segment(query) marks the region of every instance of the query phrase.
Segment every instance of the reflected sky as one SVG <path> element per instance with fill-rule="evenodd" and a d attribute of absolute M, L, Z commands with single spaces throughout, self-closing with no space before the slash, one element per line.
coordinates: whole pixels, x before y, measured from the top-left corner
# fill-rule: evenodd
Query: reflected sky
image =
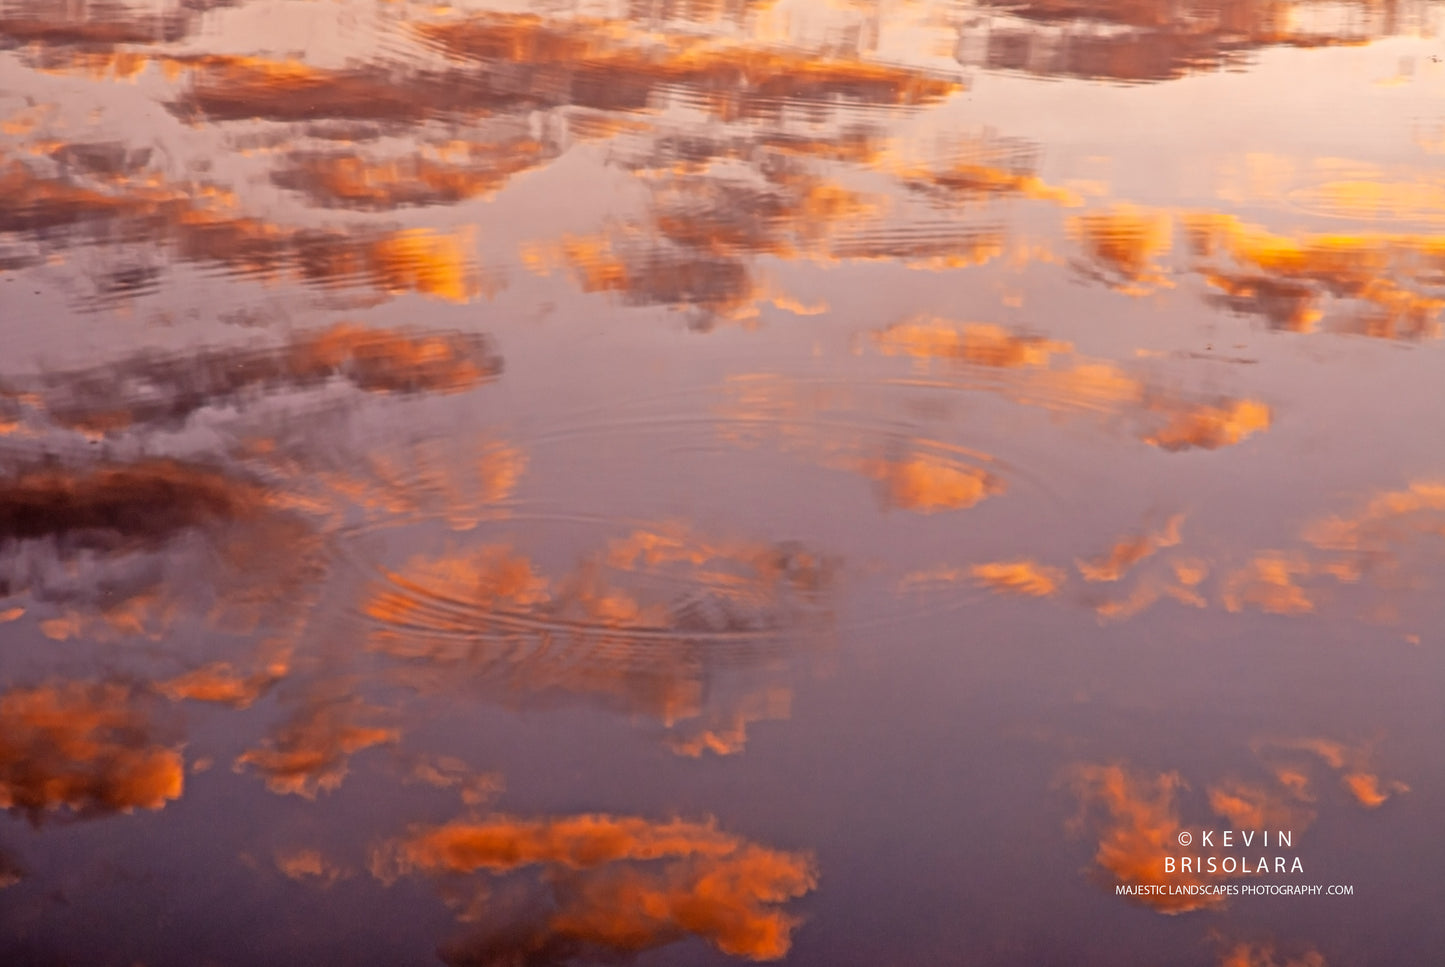
<path fill-rule="evenodd" d="M 1319 967 L 1433 963 L 1445 941 L 1434 914 L 1445 759 L 1439 600 L 1445 581 L 1445 177 L 1445 50 L 1438 2 L 615 0 L 568 5 L 484 0 L 0 0 L 0 961 L 37 964 L 718 965 L 733 963 Z M 1256 884 L 1351 885 L 1350 896 L 1251 895 Z M 1265 853 L 1218 839 L 1225 828 L 1270 837 Z"/>

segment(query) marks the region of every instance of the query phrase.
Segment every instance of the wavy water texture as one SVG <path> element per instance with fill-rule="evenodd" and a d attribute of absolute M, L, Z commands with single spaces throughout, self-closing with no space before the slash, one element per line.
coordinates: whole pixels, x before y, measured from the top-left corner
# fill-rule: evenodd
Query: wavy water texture
<path fill-rule="evenodd" d="M 1426 0 L 644 0 L 584 5 L 403 0 L 0 0 L 0 819 L 0 963 L 441 963 L 502 967 L 743 961 L 1310 967 L 1361 959 L 1424 964 L 1443 944 L 1419 904 L 1441 862 L 1432 776 L 1445 518 L 1437 357 L 1445 289 L 1437 4 Z M 1162 869 L 1183 829 L 1293 830 L 1310 879 L 1359 883 L 1349 900 L 1115 891 L 1263 881 Z"/>
<path fill-rule="evenodd" d="M 677 523 L 663 523 L 615 538 L 565 573 L 552 574 L 511 545 L 496 542 L 447 556 L 416 558 L 375 584 L 363 608 L 374 624 L 368 647 L 395 660 L 400 680 L 425 692 L 474 688 L 509 703 L 544 701 L 550 696 L 587 700 L 653 719 L 669 729 L 669 742 L 680 755 L 731 754 L 744 748 L 749 723 L 788 717 L 790 707 L 786 685 L 751 686 L 734 695 L 720 680 L 731 669 L 765 668 L 828 627 L 834 563 L 797 545 L 713 539 Z"/>

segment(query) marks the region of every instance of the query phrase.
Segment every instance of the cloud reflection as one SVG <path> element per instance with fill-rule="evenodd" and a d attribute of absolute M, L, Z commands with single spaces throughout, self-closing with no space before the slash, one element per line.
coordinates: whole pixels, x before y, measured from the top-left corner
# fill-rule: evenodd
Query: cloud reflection
<path fill-rule="evenodd" d="M 874 341 L 883 355 L 905 354 L 923 363 L 933 359 L 948 361 L 966 378 L 938 386 L 992 392 L 1020 404 L 1067 412 L 1133 416 L 1139 426 L 1140 440 L 1167 451 L 1228 448 L 1270 427 L 1273 411 L 1262 401 L 1238 398 L 1198 398 L 1164 385 L 1154 385 L 1117 363 L 1076 354 L 1070 345 L 1025 332 L 1011 332 L 993 324 L 959 323 L 934 318 L 909 320 L 874 333 Z"/>
<path fill-rule="evenodd" d="M 1145 210 L 1121 204 L 1110 210 L 1082 215 L 1070 220 L 1070 234 L 1080 242 L 1091 262 L 1081 267 L 1085 274 L 1129 295 L 1144 295 L 1171 284 L 1154 260 L 1169 251 L 1172 241 L 1172 223 L 1167 213 Z"/>
<path fill-rule="evenodd" d="M 1314 810 L 1308 806 L 1301 787 L 1290 785 L 1280 777 L 1276 777 L 1278 783 L 1229 780 L 1208 787 L 1209 807 L 1217 815 L 1227 818 L 1237 829 L 1277 829 L 1302 830 L 1311 824 L 1316 816 Z"/>
<path fill-rule="evenodd" d="M 291 334 L 281 346 L 209 348 L 183 353 L 143 352 L 88 369 L 50 370 L 31 380 L 12 380 L 7 388 L 59 425 L 91 433 L 113 432 L 143 426 L 152 429 L 176 427 L 204 408 L 241 407 L 266 396 L 317 389 L 338 381 L 369 393 L 442 393 L 469 390 L 499 375 L 504 364 L 484 335 L 446 331 L 418 332 L 366 328 L 342 322 L 326 330 Z"/>
<path fill-rule="evenodd" d="M 617 537 L 564 573 L 552 573 L 510 545 L 495 542 L 447 556 L 416 558 L 373 588 L 363 610 L 375 624 L 369 647 L 397 659 L 400 680 L 420 689 L 479 687 L 505 700 L 543 701 L 549 696 L 582 697 L 656 720 L 669 729 L 669 741 L 680 754 L 731 753 L 741 750 L 749 723 L 788 715 L 788 693 L 780 687 L 748 687 L 735 696 L 719 681 L 727 667 L 762 665 L 786 651 L 787 643 L 826 627 L 833 563 L 798 545 L 711 539 L 680 525 L 666 524 Z"/>
<path fill-rule="evenodd" d="M 811 891 L 817 884 L 817 870 L 810 856 L 767 848 L 719 830 L 713 822 L 670 821 L 655 822 L 635 817 L 589 814 L 569 817 L 528 819 L 500 816 L 421 827 L 375 851 L 372 871 L 388 883 L 400 876 L 419 873 L 437 877 L 484 872 L 493 876 L 535 869 L 524 910 L 510 918 L 486 911 L 476 914 L 485 924 L 474 936 L 443 948 L 446 963 L 555 965 L 628 955 L 697 937 L 726 953 L 755 960 L 775 960 L 787 954 L 798 919 L 780 906 Z"/>
<path fill-rule="evenodd" d="M 1261 316 L 1273 327 L 1294 332 L 1308 332 L 1330 309 L 1358 303 L 1363 307 L 1331 322 L 1337 330 L 1382 338 L 1420 339 L 1439 335 L 1438 317 L 1445 301 L 1437 291 L 1440 268 L 1445 265 L 1445 236 L 1377 233 L 1280 235 L 1226 214 L 1193 214 L 1183 220 L 1198 261 L 1197 270 L 1219 294 L 1220 303 L 1235 312 Z"/>
<path fill-rule="evenodd" d="M 1411 787 L 1400 781 L 1384 779 L 1375 771 L 1373 745 L 1364 743 L 1350 744 L 1322 737 L 1259 739 L 1253 745 L 1256 754 L 1273 766 L 1277 780 L 1297 798 L 1304 801 L 1313 801 L 1307 765 L 1298 759 L 1298 753 L 1305 753 L 1317 758 L 1339 777 L 1341 787 L 1360 805 L 1368 809 L 1379 807 L 1393 796 L 1409 792 Z"/>
<path fill-rule="evenodd" d="M 299 701 L 299 706 L 260 745 L 243 753 L 235 762 L 236 771 L 252 768 L 261 775 L 270 791 L 315 799 L 318 793 L 336 790 L 348 774 L 350 756 L 373 746 L 393 744 L 400 740 L 400 732 L 395 728 L 376 724 L 383 710 L 370 705 L 337 684 L 320 683 L 309 688 Z"/>
<path fill-rule="evenodd" d="M 1163 82 L 1198 72 L 1242 65 L 1266 47 L 1306 48 L 1366 44 L 1375 39 L 1405 32 L 1422 23 L 1428 9 L 1422 4 L 1392 1 L 1382 5 L 1360 4 L 1356 15 L 1343 21 L 1328 16 L 1329 5 L 1307 0 L 1191 0 L 1180 7 L 1156 0 L 1137 0 L 1127 3 L 1103 3 L 1096 0 L 990 0 L 984 5 L 998 13 L 973 29 L 961 29 L 959 47 L 962 62 L 995 70 L 1015 70 L 1044 76 L 1101 79 L 1132 83 Z"/>
<path fill-rule="evenodd" d="M 276 185 L 301 193 L 314 205 L 380 212 L 404 206 L 446 205 L 496 192 L 516 175 L 544 164 L 558 153 L 558 147 L 531 138 L 517 137 L 498 142 L 450 143 L 440 147 L 434 156 L 416 154 L 388 160 L 371 159 L 354 152 L 293 151 L 285 166 L 272 171 L 271 179 Z"/>
<path fill-rule="evenodd" d="M 1099 840 L 1094 862 L 1117 883 L 1133 885 L 1176 886 L 1197 886 L 1207 882 L 1199 875 L 1181 872 L 1165 872 L 1164 858 L 1177 852 L 1175 836 L 1182 827 L 1176 797 L 1185 784 L 1178 773 L 1136 774 L 1117 764 L 1107 765 L 1081 765 L 1071 770 L 1070 783 L 1088 814 L 1095 814 Z M 1225 901 L 1221 894 L 1160 893 L 1130 897 L 1162 913 L 1176 914 L 1219 906 Z"/>
<path fill-rule="evenodd" d="M 995 592 L 1032 597 L 1046 597 L 1056 594 L 1066 579 L 1066 573 L 1061 569 L 1038 564 L 1032 561 L 995 562 L 975 565 L 968 572 L 975 581 Z"/>
<path fill-rule="evenodd" d="M 1218 967 L 1327 967 L 1327 963 L 1322 954 L 1315 950 L 1308 950 L 1296 956 L 1285 956 L 1277 954 L 1275 946 L 1271 944 L 1238 943 L 1231 948 L 1221 958 Z"/>
<path fill-rule="evenodd" d="M 221 122 L 260 119 L 282 122 L 325 120 L 362 120 L 411 125 L 429 118 L 474 118 L 501 109 L 525 107 L 530 98 L 494 89 L 482 79 L 452 71 L 433 71 L 382 64 L 369 64 L 337 69 L 317 67 L 302 61 L 216 55 L 170 59 L 164 63 L 172 70 L 184 70 L 190 78 L 189 88 L 167 106 L 177 117 L 193 122 Z"/>
<path fill-rule="evenodd" d="M 45 248 L 85 239 L 112 244 L 141 241 L 166 247 L 179 261 L 219 266 L 236 277 L 269 281 L 289 280 L 321 286 L 367 286 L 386 296 L 412 292 L 463 303 L 482 291 L 482 279 L 471 262 L 472 240 L 468 231 L 441 232 L 432 229 L 318 228 L 284 226 L 240 214 L 230 193 L 210 184 L 170 184 L 141 172 L 121 184 L 87 185 L 75 175 L 47 175 L 18 160 L 0 169 L 0 231 L 18 232 Z"/>
<path fill-rule="evenodd" d="M 36 825 L 58 810 L 82 818 L 138 809 L 160 809 L 183 793 L 184 765 L 178 743 L 171 741 L 160 724 L 158 697 L 139 686 L 121 681 L 88 682 L 70 681 L 31 687 L 14 687 L 0 694 L 0 806 L 25 814 Z"/>
<path fill-rule="evenodd" d="M 1224 605 L 1233 611 L 1251 608 L 1278 614 L 1314 613 L 1338 597 L 1341 589 L 1356 585 L 1374 592 L 1375 603 L 1364 613 L 1375 620 L 1393 624 L 1403 620 L 1397 606 L 1432 585 L 1431 576 L 1445 549 L 1439 538 L 1445 525 L 1445 487 L 1433 480 L 1419 480 L 1397 489 L 1377 491 L 1352 514 L 1324 516 L 1303 526 L 1299 545 L 1288 549 L 1268 549 L 1257 552 L 1247 564 L 1231 571 L 1224 580 Z"/>
<path fill-rule="evenodd" d="M 314 884 L 324 889 L 329 887 L 347 875 L 347 871 L 324 856 L 319 850 L 312 848 L 302 848 L 278 852 L 275 858 L 275 864 L 278 871 L 291 880 L 302 883 Z"/>
<path fill-rule="evenodd" d="M 108 47 L 121 44 L 145 45 L 175 42 L 185 37 L 194 27 L 199 19 L 195 4 L 165 4 L 171 9 L 160 11 L 140 7 L 115 0 L 84 0 L 58 5 L 50 0 L 8 0 L 0 11 L 0 41 L 3 45 L 30 44 L 46 47 L 53 46 Z"/>
<path fill-rule="evenodd" d="M 1178 772 L 1154 773 L 1136 771 L 1122 764 L 1077 763 L 1068 770 L 1067 780 L 1083 811 L 1070 825 L 1076 830 L 1087 829 L 1099 838 L 1094 863 L 1115 884 L 1186 886 L 1223 881 L 1218 873 L 1205 878 L 1200 870 L 1167 872 L 1164 858 L 1182 855 L 1223 858 L 1223 845 L 1207 846 L 1200 842 L 1183 849 L 1178 844 L 1177 833 L 1200 824 L 1182 820 L 1180 807 L 1190 786 Z M 1250 744 L 1258 765 L 1255 777 L 1228 776 L 1210 783 L 1206 788 L 1209 812 L 1228 821 L 1235 830 L 1305 830 L 1315 822 L 1320 806 L 1311 788 L 1319 759 L 1339 780 L 1357 804 L 1373 810 L 1393 795 L 1409 791 L 1405 783 L 1384 781 L 1368 769 L 1373 750 L 1367 745 L 1353 745 L 1323 737 L 1286 738 L 1260 738 Z M 1167 914 L 1223 906 L 1226 897 L 1216 893 L 1166 893 L 1131 896 L 1132 900 Z"/>
<path fill-rule="evenodd" d="M 259 481 L 201 464 L 151 458 L 130 463 L 64 464 L 23 463 L 0 481 L 0 593 L 27 596 L 42 633 L 53 639 L 165 638 L 182 619 L 198 618 L 214 631 L 248 635 L 268 633 L 256 673 L 249 673 L 245 684 L 179 679 L 170 686 L 185 693 L 230 688 L 233 700 L 285 672 L 287 644 L 304 624 L 306 595 L 323 569 L 320 538 L 313 526 Z M 240 675 L 228 666 L 223 678 Z"/>
<path fill-rule="evenodd" d="M 4 480 L 0 488 L 0 539 L 19 541 L 53 538 L 68 545 L 121 549 L 139 548 L 163 543 L 182 530 L 257 516 L 266 508 L 266 492 L 256 485 L 206 468 L 168 460 L 150 460 L 132 464 L 111 464 L 79 469 L 38 467 L 24 470 Z"/>
<path fill-rule="evenodd" d="M 550 20 L 532 14 L 490 14 L 416 25 L 417 34 L 456 61 L 487 66 L 484 77 L 492 76 L 493 65 L 518 65 L 532 92 L 556 92 L 576 106 L 612 110 L 642 110 L 667 93 L 675 95 L 726 120 L 773 115 L 788 101 L 807 101 L 823 108 L 837 100 L 891 106 L 932 104 L 961 89 L 958 80 L 917 69 L 793 49 L 752 46 L 683 32 L 669 33 L 665 43 L 652 42 L 628 21 Z"/>
<path fill-rule="evenodd" d="M 1116 582 L 1134 565 L 1152 555 L 1161 548 L 1177 546 L 1181 541 L 1180 528 L 1183 522 L 1183 515 L 1177 515 L 1170 518 L 1158 532 L 1134 534 L 1118 539 L 1106 554 L 1087 561 L 1081 560 L 1077 562 L 1078 569 L 1087 582 Z"/>
<path fill-rule="evenodd" d="M 1175 515 L 1157 527 L 1123 535 L 1101 553 L 1074 559 L 1080 576 L 1090 585 L 1122 585 L 1117 593 L 1086 592 L 1075 600 L 1091 608 L 1103 622 L 1130 619 L 1165 599 L 1198 608 L 1217 607 L 1232 613 L 1258 612 L 1279 616 L 1332 615 L 1352 607 L 1359 617 L 1379 624 L 1398 625 L 1416 620 L 1445 551 L 1439 538 L 1445 531 L 1445 487 L 1433 480 L 1422 480 L 1394 489 L 1382 489 L 1357 503 L 1355 512 L 1317 517 L 1300 527 L 1298 540 L 1283 547 L 1249 548 L 1201 553 L 1198 539 L 1186 540 L 1182 528 L 1184 515 Z M 941 594 L 993 564 L 982 562 L 969 566 L 951 565 L 910 573 L 898 585 L 898 590 Z M 1039 563 L 1020 548 L 1018 561 L 1032 567 L 1051 567 Z M 1418 635 L 1405 636 L 1418 644 Z"/>
<path fill-rule="evenodd" d="M 921 360 L 938 359 L 953 360 L 966 364 L 1005 368 L 1047 368 L 1052 356 L 1071 354 L 1071 344 L 1027 333 L 1016 333 L 996 324 L 974 323 L 954 324 L 939 318 L 916 318 L 894 324 L 872 334 L 874 342 L 884 355 L 905 355 Z"/>

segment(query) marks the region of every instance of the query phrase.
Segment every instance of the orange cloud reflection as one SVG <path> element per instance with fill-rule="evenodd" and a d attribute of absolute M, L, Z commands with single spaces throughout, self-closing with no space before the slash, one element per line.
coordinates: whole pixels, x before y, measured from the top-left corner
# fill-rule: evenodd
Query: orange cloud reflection
<path fill-rule="evenodd" d="M 1132 535 L 1119 539 L 1106 554 L 1089 561 L 1078 561 L 1077 565 L 1081 574 L 1088 582 L 1117 582 L 1133 565 L 1155 553 L 1158 549 L 1176 546 L 1181 542 L 1180 528 L 1183 522 L 1183 515 L 1175 515 L 1158 532 Z"/>
<path fill-rule="evenodd" d="M 275 857 L 275 864 L 278 871 L 291 880 L 304 883 L 312 883 L 327 888 L 346 875 L 345 870 L 325 857 L 319 850 L 308 848 L 280 852 Z"/>
<path fill-rule="evenodd" d="M 726 953 L 756 960 L 775 960 L 787 954 L 798 918 L 778 906 L 815 888 L 818 877 L 810 856 L 765 848 L 719 830 L 713 823 L 676 820 L 659 823 L 637 818 L 594 814 L 553 819 L 521 819 L 502 816 L 419 829 L 375 852 L 372 871 L 387 882 L 405 874 L 422 873 L 437 876 L 485 871 L 495 876 L 536 866 L 548 871 L 537 886 L 546 894 L 545 913 L 519 921 L 504 921 L 443 953 L 448 963 L 553 962 L 579 956 L 623 955 L 661 947 L 695 935 Z"/>
<path fill-rule="evenodd" d="M 1140 424 L 1139 437 L 1146 443 L 1171 452 L 1233 446 L 1271 426 L 1272 410 L 1261 401 L 1237 398 L 1197 399 L 1168 387 L 1151 385 L 1114 362 L 1094 359 L 1075 353 L 1069 344 L 1007 330 L 991 324 L 956 324 L 938 319 L 916 319 L 878 330 L 872 336 L 882 356 L 905 355 L 919 360 L 948 359 L 966 371 L 959 388 L 989 391 L 1021 404 L 1061 411 L 1134 415 Z"/>
<path fill-rule="evenodd" d="M 1109 211 L 1086 214 L 1070 220 L 1069 233 L 1079 240 L 1095 266 L 1091 273 L 1118 290 L 1131 295 L 1141 295 L 1171 284 L 1154 260 L 1169 251 L 1172 244 L 1172 220 L 1167 214 L 1121 205 Z"/>
<path fill-rule="evenodd" d="M 1174 451 L 1194 448 L 1211 449 L 1235 445 L 1255 433 L 1268 428 L 1273 420 L 1269 406 L 1255 400 L 1244 399 L 1224 402 L 1218 405 L 1200 404 L 1174 411 L 1165 426 L 1146 438 L 1146 442 L 1166 450 Z"/>
<path fill-rule="evenodd" d="M 1280 959 L 1273 945 L 1268 944 L 1239 943 L 1225 953 L 1219 963 L 1218 967 L 1328 967 L 1325 958 L 1317 950 L 1308 950 L 1299 955 Z"/>
<path fill-rule="evenodd" d="M 271 791 L 282 794 L 296 794 L 313 800 L 320 791 L 332 791 L 339 787 L 348 773 L 348 760 L 352 754 L 374 746 L 397 743 L 401 735 L 397 729 L 370 724 L 381 710 L 368 705 L 356 697 L 320 689 L 303 697 L 302 706 L 277 728 L 268 740 L 238 757 L 235 764 L 237 772 L 250 766 L 260 773 Z"/>
<path fill-rule="evenodd" d="M 891 325 L 873 334 L 873 338 L 883 355 L 907 355 L 921 360 L 949 359 L 975 365 L 1005 368 L 1045 368 L 1053 355 L 1071 353 L 1072 345 L 1033 335 L 1017 334 L 994 324 L 971 323 L 958 326 L 938 318 L 921 318 Z"/>
<path fill-rule="evenodd" d="M 897 174 L 910 189 L 927 193 L 947 204 L 977 202 L 999 197 L 1020 197 L 1071 206 L 1082 205 L 1082 199 L 1072 191 L 1047 184 L 1034 173 L 1038 152 L 1029 142 L 1018 139 L 981 136 L 952 147 L 943 163 L 925 167 L 901 167 Z"/>
<path fill-rule="evenodd" d="M 1314 810 L 1303 804 L 1302 789 L 1298 784 L 1292 785 L 1282 779 L 1275 785 L 1231 780 L 1210 787 L 1208 791 L 1210 807 L 1215 814 L 1225 817 L 1238 829 L 1276 829 L 1303 830 L 1311 824 L 1315 817 Z"/>
<path fill-rule="evenodd" d="M 1309 795 L 1307 781 L 1303 776 L 1303 767 L 1291 760 L 1290 752 L 1304 752 L 1319 758 L 1331 770 L 1339 775 L 1342 786 L 1356 802 L 1369 809 L 1379 807 L 1394 795 L 1410 792 L 1410 786 L 1397 780 L 1386 781 L 1375 772 L 1371 763 L 1373 752 L 1371 746 L 1363 744 L 1352 745 L 1320 737 L 1262 740 L 1255 743 L 1257 754 L 1276 763 L 1276 772 L 1282 784 L 1297 787 L 1300 798 Z"/>
<path fill-rule="evenodd" d="M 921 454 L 904 460 L 865 460 L 862 467 L 865 474 L 881 482 L 885 490 L 887 503 L 891 506 L 921 513 L 927 513 L 968 508 L 991 496 L 1001 493 L 1007 488 L 1001 479 L 979 468 L 960 465 L 955 461 L 940 455 Z"/>
<path fill-rule="evenodd" d="M 550 88 L 569 90 L 572 105 L 613 110 L 641 110 L 666 93 L 680 89 L 694 104 L 728 120 L 776 112 L 779 100 L 803 100 L 825 107 L 834 99 L 888 106 L 922 105 L 937 102 L 963 88 L 958 80 L 917 69 L 782 48 L 765 48 L 715 40 L 703 34 L 670 33 L 666 43 L 648 43 L 630 22 L 581 19 L 549 20 L 530 14 L 488 14 L 417 25 L 420 36 L 457 61 L 550 67 Z M 603 78 L 610 83 L 578 83 L 582 78 Z M 532 98 L 546 98 L 541 89 Z"/>
<path fill-rule="evenodd" d="M 397 70 L 381 65 L 365 65 L 342 69 L 321 68 L 301 61 L 220 55 L 162 57 L 161 62 L 169 74 L 189 73 L 190 89 L 168 107 L 182 119 L 228 121 L 250 119 L 297 121 L 321 119 L 359 119 L 411 124 L 432 117 L 477 116 L 514 103 L 515 99 L 463 81 L 453 73 L 437 71 Z"/>
<path fill-rule="evenodd" d="M 238 708 L 247 708 L 287 672 L 284 662 L 275 662 L 265 671 L 242 676 L 229 662 L 214 662 L 156 685 L 159 691 L 174 700 L 189 700 L 207 702 Z"/>
<path fill-rule="evenodd" d="M 184 529 L 259 516 L 267 501 L 263 488 L 203 467 L 158 459 L 132 464 L 104 465 L 83 470 L 72 468 L 36 469 L 22 472 L 0 483 L 0 539 L 25 540 L 67 535 L 83 536 L 113 547 L 144 547 L 162 543 Z"/>
<path fill-rule="evenodd" d="M 536 167 L 555 155 L 556 149 L 531 138 L 513 138 L 497 144 L 481 143 L 443 146 L 440 157 L 414 156 L 386 161 L 372 161 L 354 153 L 297 152 L 289 160 L 287 167 L 272 172 L 273 183 L 304 194 L 313 204 L 364 210 L 386 210 L 403 206 L 447 204 L 496 192 L 513 176 Z M 453 161 L 450 156 L 459 153 L 465 157 Z"/>
<path fill-rule="evenodd" d="M 1007 562 L 997 562 L 974 565 L 969 571 L 975 581 L 996 592 L 1033 597 L 1046 597 L 1055 594 L 1067 578 L 1063 569 L 1038 564 L 1032 561 L 1022 560 Z"/>
<path fill-rule="evenodd" d="M 1132 0 L 1103 4 L 1088 0 L 991 0 L 984 6 L 1010 15 L 1004 26 L 988 28 L 971 46 L 964 62 L 994 70 L 1015 70 L 1048 77 L 1073 77 L 1141 83 L 1170 81 L 1192 73 L 1240 65 L 1262 48 L 1276 46 L 1305 48 L 1365 44 L 1376 38 L 1404 32 L 1412 19 L 1406 4 L 1352 5 L 1354 15 L 1343 18 L 1329 16 L 1330 7 L 1315 0 L 1190 0 L 1182 5 L 1155 0 Z"/>
<path fill-rule="evenodd" d="M 1134 775 L 1119 765 L 1080 765 L 1071 772 L 1071 784 L 1087 812 L 1098 812 L 1099 845 L 1094 861 L 1118 883 L 1134 885 L 1181 886 L 1203 885 L 1206 881 L 1193 873 L 1165 873 L 1164 857 L 1177 854 L 1176 837 L 1181 827 L 1175 800 L 1184 783 L 1177 773 L 1163 773 L 1153 777 Z M 1221 894 L 1164 893 L 1139 895 L 1131 898 L 1160 912 L 1174 914 L 1218 906 L 1225 900 Z"/>
<path fill-rule="evenodd" d="M 1238 612 L 1248 605 L 1269 613 L 1282 614 L 1299 614 L 1316 610 L 1316 603 L 1305 589 L 1296 582 L 1296 578 L 1311 573 L 1311 566 L 1305 558 L 1264 551 L 1255 557 L 1246 567 L 1231 574 L 1226 578 L 1223 590 L 1223 603 L 1228 610 Z"/>
<path fill-rule="evenodd" d="M 786 645 L 826 627 L 833 564 L 798 545 L 712 539 L 680 524 L 664 523 L 612 539 L 570 569 L 554 575 L 506 543 L 483 544 L 469 551 L 414 559 L 373 588 L 363 610 L 375 624 L 369 647 L 396 659 L 398 679 L 421 690 L 477 686 L 508 701 L 568 696 L 586 698 L 658 721 L 669 730 L 667 741 L 679 754 L 734 753 L 743 748 L 748 723 L 788 716 L 787 690 L 749 687 L 737 695 L 711 684 L 722 667 L 759 664 L 785 653 Z"/>
<path fill-rule="evenodd" d="M 1445 236 L 1385 234 L 1283 236 L 1225 214 L 1195 214 L 1183 216 L 1198 262 L 1197 268 L 1211 285 L 1223 292 L 1222 303 L 1236 311 L 1264 316 L 1274 327 L 1305 332 L 1323 316 L 1330 300 L 1340 303 L 1361 302 L 1366 308 L 1335 323 L 1343 331 L 1388 338 L 1417 339 L 1439 335 L 1438 317 L 1445 301 L 1433 292 L 1440 265 L 1445 265 Z"/>
<path fill-rule="evenodd" d="M 0 807 L 23 812 L 38 824 L 46 814 L 63 808 L 82 816 L 160 808 L 181 796 L 184 780 L 183 760 L 179 749 L 161 739 L 155 720 L 155 697 L 134 686 L 116 682 L 91 683 L 63 682 L 31 688 L 14 688 L 0 695 Z"/>
<path fill-rule="evenodd" d="M 57 5 L 49 0 L 8 0 L 0 13 L 0 37 L 19 44 L 91 47 L 101 48 L 121 44 L 154 44 L 174 42 L 184 38 L 198 20 L 197 10 L 184 7 L 163 12 L 116 1 Z"/>
<path fill-rule="evenodd" d="M 243 406 L 259 397 L 321 388 L 332 381 L 345 382 L 367 393 L 444 393 L 468 390 L 496 377 L 504 366 L 488 338 L 480 334 L 373 329 L 349 323 L 340 323 L 325 330 L 292 334 L 280 346 L 209 348 L 174 354 L 143 352 L 85 369 L 47 371 L 38 378 L 14 384 L 44 416 L 64 426 L 95 434 L 117 432 L 143 425 L 173 427 L 206 407 Z"/>
<path fill-rule="evenodd" d="M 468 230 L 446 233 L 424 228 L 387 231 L 358 228 L 345 230 L 288 227 L 236 213 L 232 195 L 209 184 L 167 184 L 157 175 L 139 170 L 125 180 L 99 179 L 93 188 L 69 178 L 41 176 L 27 164 L 12 162 L 0 170 L 0 231 L 22 232 L 52 245 L 80 232 L 106 239 L 129 234 L 169 247 L 180 260 L 220 265 L 237 276 L 266 280 L 288 279 L 328 286 L 364 284 L 386 294 L 414 292 L 463 303 L 482 291 L 482 280 L 470 261 L 473 241 Z"/>
<path fill-rule="evenodd" d="M 1007 491 L 1007 482 L 990 468 L 994 458 L 979 451 L 924 437 L 907 437 L 880 427 L 870 434 L 853 426 L 872 386 L 856 391 L 846 384 L 814 386 L 771 374 L 742 374 L 731 377 L 725 387 L 729 399 L 719 410 L 718 433 L 729 442 L 748 447 L 769 443 L 825 468 L 846 471 L 876 482 L 883 505 L 925 514 L 965 509 Z M 904 396 L 901 383 L 898 391 L 890 390 L 882 405 L 896 405 Z M 862 419 L 877 419 L 876 410 Z"/>

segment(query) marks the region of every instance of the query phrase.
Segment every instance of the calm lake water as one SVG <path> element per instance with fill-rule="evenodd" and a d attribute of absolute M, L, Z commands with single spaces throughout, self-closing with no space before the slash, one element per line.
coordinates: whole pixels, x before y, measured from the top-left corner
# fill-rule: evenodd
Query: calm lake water
<path fill-rule="evenodd" d="M 1436 0 L 650 0 L 490 4 L 475 0 L 0 0 L 0 962 L 18 965 L 660 965 L 1314 967 L 1439 964 L 1445 889 L 1445 6 Z"/>

